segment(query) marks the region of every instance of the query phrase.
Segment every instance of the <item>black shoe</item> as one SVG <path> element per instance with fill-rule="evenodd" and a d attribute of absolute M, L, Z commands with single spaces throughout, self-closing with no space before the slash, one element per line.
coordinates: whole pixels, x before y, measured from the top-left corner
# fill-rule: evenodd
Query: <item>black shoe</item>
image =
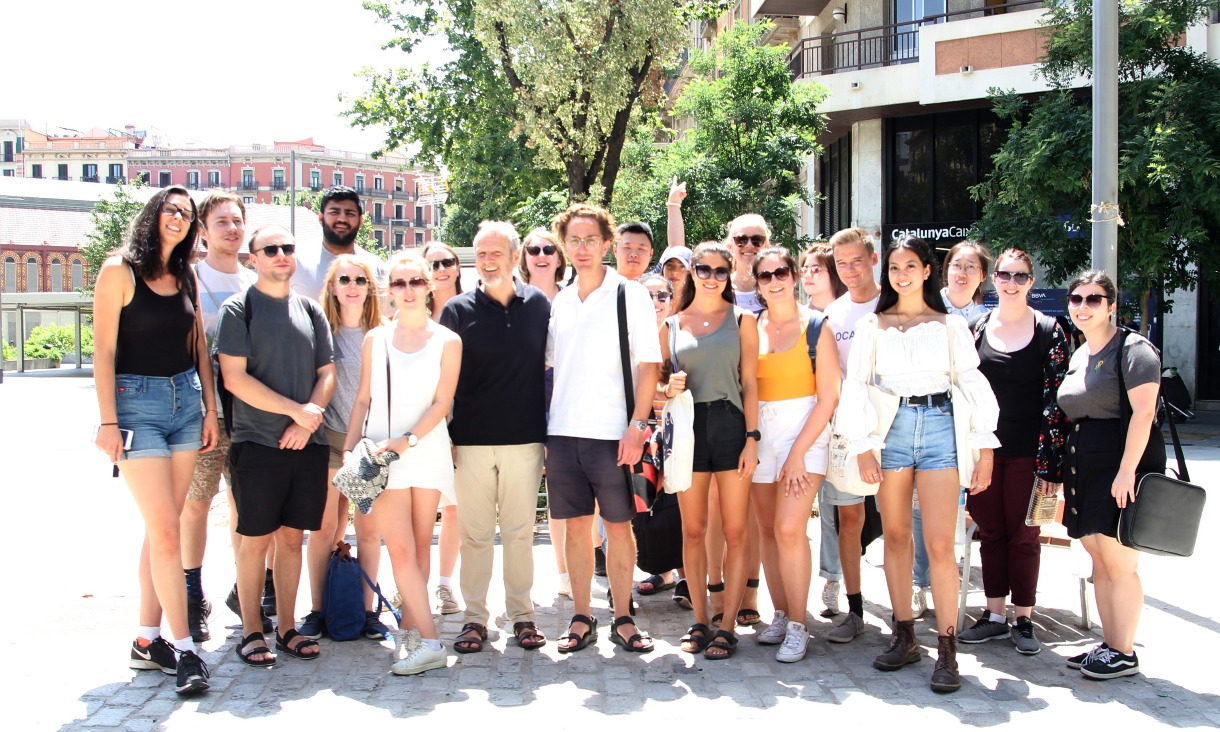
<path fill-rule="evenodd" d="M 130 657 L 129 667 L 138 670 L 159 670 L 166 674 L 175 674 L 177 669 L 177 656 L 172 646 L 162 638 L 157 638 L 147 646 L 141 647 L 138 641 L 133 641 Z"/>
<path fill-rule="evenodd" d="M 226 606 L 236 615 L 241 619 L 240 603 L 238 598 L 236 585 L 235 584 L 225 601 Z M 273 624 L 267 612 L 262 608 L 260 608 L 260 613 L 263 635 L 270 635 L 273 631 Z"/>
<path fill-rule="evenodd" d="M 1138 659 L 1135 653 L 1125 654 L 1109 647 L 1102 647 L 1093 652 L 1090 656 L 1083 661 L 1079 669 L 1084 676 L 1094 679 L 1101 680 L 1139 674 L 1139 669 Z"/>
<path fill-rule="evenodd" d="M 261 605 L 263 610 L 267 615 L 272 616 L 277 615 L 276 595 L 273 578 L 273 574 L 271 570 L 267 570 L 265 579 Z"/>
<path fill-rule="evenodd" d="M 362 634 L 364 638 L 379 641 L 390 638 L 390 629 L 383 623 L 382 623 L 377 612 L 370 610 L 366 610 L 365 615 L 366 619 Z"/>
<path fill-rule="evenodd" d="M 210 632 L 208 621 L 212 608 L 210 603 L 206 598 L 199 601 L 188 601 L 187 605 L 188 619 L 188 627 L 192 640 L 198 643 L 210 640 Z"/>
<path fill-rule="evenodd" d="M 603 548 L 599 546 L 595 548 L 595 561 L 594 574 L 598 577 L 607 577 L 606 558 Z"/>
<path fill-rule="evenodd" d="M 686 579 L 680 579 L 674 589 L 672 598 L 675 603 L 685 610 L 693 610 L 693 605 L 691 599 L 689 590 Z"/>
<path fill-rule="evenodd" d="M 1108 649 L 1108 647 L 1104 642 L 1088 651 L 1074 655 L 1066 659 L 1066 664 L 1069 668 L 1079 670 L 1085 662 L 1102 649 Z"/>
<path fill-rule="evenodd" d="M 208 680 L 210 675 L 206 665 L 201 658 L 192 651 L 184 651 L 179 655 L 177 667 L 177 682 L 175 690 L 179 695 L 187 695 L 208 690 L 210 686 Z"/>

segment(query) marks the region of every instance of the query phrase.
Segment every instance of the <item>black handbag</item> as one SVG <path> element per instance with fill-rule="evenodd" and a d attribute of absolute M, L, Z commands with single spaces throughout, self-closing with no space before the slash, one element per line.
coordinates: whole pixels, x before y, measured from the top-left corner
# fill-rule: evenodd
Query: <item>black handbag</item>
<path fill-rule="evenodd" d="M 1191 484 L 1176 426 L 1171 409 L 1166 408 L 1177 464 L 1177 479 L 1155 472 L 1136 473 L 1135 499 L 1120 511 L 1117 539 L 1124 546 L 1151 554 L 1188 557 L 1193 554 L 1207 494 L 1202 487 Z M 1127 396 L 1120 362 L 1118 370 L 1120 393 L 1124 421 L 1129 421 L 1132 410 Z M 1155 430 L 1153 438 L 1162 439 L 1159 430 Z M 1126 333 L 1120 329 L 1120 335 L 1123 339 L 1125 345 Z"/>

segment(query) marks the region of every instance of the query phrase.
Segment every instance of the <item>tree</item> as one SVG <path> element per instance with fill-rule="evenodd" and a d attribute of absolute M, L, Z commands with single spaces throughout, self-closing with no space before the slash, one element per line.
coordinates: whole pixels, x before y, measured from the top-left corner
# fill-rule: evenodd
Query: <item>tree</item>
<path fill-rule="evenodd" d="M 1178 44 L 1187 27 L 1200 21 L 1216 0 L 1162 0 L 1156 3 L 1120 2 L 1119 61 L 1119 203 L 1122 222 L 1119 229 L 1119 286 L 1140 295 L 1141 324 L 1148 325 L 1148 294 L 1193 287 L 1201 275 L 1220 287 L 1220 68 L 1204 56 Z M 1091 211 L 1091 100 L 1087 93 L 1068 88 L 1072 77 L 1091 75 L 1092 9 L 1087 0 L 1057 0 L 1049 4 L 1047 24 L 1054 27 L 1040 71 L 1053 89 L 1031 103 L 1016 94 L 993 91 L 997 115 L 1013 122 L 1008 140 L 995 157 L 995 170 L 988 180 L 971 190 L 976 199 L 985 201 L 983 216 L 973 232 L 1001 247 L 1016 246 L 1031 252 L 1053 280 L 1062 282 L 1089 265 L 1090 251 L 1088 234 Z"/>
<path fill-rule="evenodd" d="M 100 200 L 94 207 L 91 215 L 94 229 L 86 238 L 86 244 L 79 249 L 85 261 L 84 285 L 80 288 L 81 295 L 92 296 L 97 274 L 107 258 L 125 244 L 132 223 L 146 203 L 132 196 L 131 190 L 145 187 L 138 181 L 128 185 L 117 185 L 112 197 Z"/>
<path fill-rule="evenodd" d="M 736 24 L 718 38 L 712 50 L 694 52 L 690 62 L 697 78 L 689 83 L 675 105 L 674 116 L 688 116 L 693 124 L 685 135 L 670 145 L 659 147 L 643 137 L 633 142 L 625 153 L 629 170 L 624 177 L 625 195 L 615 203 L 616 216 L 650 221 L 655 231 L 664 231 L 666 197 L 672 177 L 686 181 L 689 194 L 683 206 L 688 243 L 723 238 L 725 224 L 743 212 L 761 213 L 772 227 L 777 242 L 794 249 L 805 242 L 797 233 L 798 204 L 812 204 L 812 199 L 798 178 L 801 167 L 821 149 L 815 138 L 825 130 L 826 118 L 816 110 L 827 94 L 821 85 L 792 82 L 785 47 L 759 44 L 770 23 Z"/>

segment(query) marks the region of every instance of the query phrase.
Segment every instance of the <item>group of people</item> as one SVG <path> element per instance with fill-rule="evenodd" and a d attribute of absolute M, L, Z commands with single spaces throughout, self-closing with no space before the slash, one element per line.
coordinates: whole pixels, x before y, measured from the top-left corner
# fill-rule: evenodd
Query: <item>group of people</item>
<path fill-rule="evenodd" d="M 674 600 L 694 613 L 681 650 L 716 660 L 734 656 L 738 626 L 760 623 L 756 591 L 764 571 L 775 616 L 755 637 L 785 663 L 805 657 L 813 553 L 805 532 L 815 499 L 821 505 L 820 571 L 826 616 L 843 615 L 825 639 L 847 644 L 866 631 L 859 575 L 867 493 L 874 493 L 884 532 L 885 571 L 893 617 L 891 644 L 873 666 L 891 672 L 922 658 L 914 627 L 931 587 L 939 646 L 930 687 L 945 693 L 960 688 L 955 645 L 1008 636 L 1021 654 L 1041 651 L 1031 618 L 1038 576 L 1039 532 L 1023 523 L 1032 490 L 1065 491 L 1065 525 L 1092 555 L 1104 643 L 1068 661 L 1088 677 L 1107 678 L 1139 671 L 1132 644 L 1142 601 L 1136 553 L 1115 541 L 1118 510 L 1133 497 L 1134 473 L 1164 469 L 1164 446 L 1154 425 L 1160 359 L 1146 339 L 1114 328 L 1115 286 L 1103 273 L 1085 272 L 1069 285 L 1069 311 L 1086 342 L 1072 356 L 1059 324 L 1026 304 L 1035 276 L 1029 255 L 1011 248 L 993 259 L 982 243 L 964 241 L 947 253 L 943 289 L 936 253 L 917 237 L 896 241 L 880 257 L 867 230 L 849 227 L 797 257 L 773 243 L 767 221 L 750 213 L 728 222 L 726 240 L 685 247 L 681 208 L 686 188 L 676 180 L 667 201 L 669 246 L 653 265 L 652 230 L 576 202 L 523 241 L 509 221 L 485 221 L 473 239 L 478 288 L 463 293 L 456 252 L 439 243 L 383 261 L 354 245 L 363 212 L 355 190 L 328 188 L 320 202 L 323 248 L 307 256 L 283 227 L 266 226 L 245 237 L 245 206 L 232 194 L 210 192 L 197 207 L 183 188 L 156 193 L 135 221 L 128 244 L 104 264 L 95 286 L 95 374 L 101 419 L 96 444 L 119 466 L 145 519 L 139 630 L 130 665 L 176 675 L 179 694 L 208 689 L 208 670 L 194 643 L 210 638 L 201 575 L 208 509 L 223 473 L 229 485 L 237 581 L 227 601 L 243 620 L 237 655 L 250 666 L 274 666 L 279 655 L 318 660 L 327 558 L 347 531 L 347 506 L 330 481 L 363 437 L 398 456 L 369 516 L 356 511 L 357 557 L 374 578 L 384 542 L 403 613 L 390 670 L 412 675 L 447 664 L 428 593 L 433 525 L 443 516 L 437 612 L 461 612 L 450 588 L 458 555 L 465 624 L 451 645 L 458 654 L 483 651 L 491 615 L 487 602 L 497 528 L 501 536 L 506 613 L 517 645 L 536 650 L 548 642 L 534 620 L 532 542 L 537 491 L 544 472 L 562 593 L 571 596 L 575 611 L 556 648 L 563 654 L 584 650 L 599 634 L 590 599 L 596 550 L 603 550 L 612 614 L 609 639 L 627 652 L 650 653 L 655 642 L 633 619 L 634 507 L 624 468 L 639 462 L 658 406 L 688 390 L 694 401 L 693 484 L 680 494 L 684 564 L 635 588 L 645 595 L 676 585 Z M 979 531 L 987 607 L 972 628 L 956 629 L 959 574 L 953 545 L 962 490 Z M 870 489 L 847 491 L 824 480 L 832 458 L 850 460 Z M 306 530 L 312 609 L 297 628 L 295 610 Z M 390 637 L 369 589 L 364 636 Z M 1000 305 L 988 313 L 979 295 L 990 272 Z M 196 238 L 208 253 L 193 265 Z M 238 261 L 245 245 L 252 271 Z"/>

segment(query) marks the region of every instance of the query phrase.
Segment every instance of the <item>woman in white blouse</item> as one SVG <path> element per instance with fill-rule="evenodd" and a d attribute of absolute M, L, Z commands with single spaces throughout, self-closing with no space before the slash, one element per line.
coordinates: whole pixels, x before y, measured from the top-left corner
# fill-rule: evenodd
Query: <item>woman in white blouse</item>
<path fill-rule="evenodd" d="M 867 483 L 880 483 L 877 499 L 884 527 L 886 576 L 895 622 L 891 647 L 874 661 L 874 667 L 891 672 L 920 659 L 920 647 L 915 638 L 911 607 L 912 535 L 912 495 L 917 481 L 939 635 L 937 663 L 930 682 L 933 691 L 952 692 L 961 686 L 957 667 L 955 627 L 959 587 L 954 541 L 958 506 L 959 477 L 951 389 L 954 385 L 973 408 L 972 432 L 965 441 L 980 454 L 968 484 L 972 494 L 986 489 L 990 482 L 998 407 L 989 383 L 978 370 L 979 360 L 965 319 L 947 313 L 936 284 L 936 263 L 927 244 L 918 238 L 905 238 L 885 252 L 880 300 L 875 314 L 858 322 L 839 410 L 839 425 L 858 460 L 861 476 Z M 891 425 L 883 425 L 868 396 L 869 383 L 901 399 Z M 951 384 L 951 355 L 957 372 L 957 384 Z"/>

